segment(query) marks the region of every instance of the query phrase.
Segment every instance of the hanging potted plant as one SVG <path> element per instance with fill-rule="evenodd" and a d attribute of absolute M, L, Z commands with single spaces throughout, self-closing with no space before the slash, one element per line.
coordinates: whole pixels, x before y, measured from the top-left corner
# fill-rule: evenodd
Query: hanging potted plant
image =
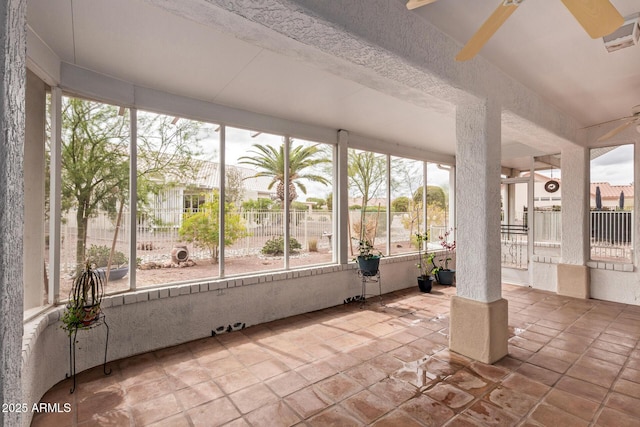
<path fill-rule="evenodd" d="M 379 268 L 379 263 L 382 256 L 381 252 L 374 253 L 374 248 L 368 240 L 358 240 L 358 256 L 353 260 L 357 261 L 360 272 L 365 276 L 373 276 L 377 275 Z"/>
<path fill-rule="evenodd" d="M 419 257 L 417 265 L 420 274 L 417 278 L 419 289 L 421 292 L 430 293 L 432 288 L 432 284 L 434 277 L 434 273 L 438 271 L 438 269 L 434 263 L 435 253 L 423 251 L 423 242 L 428 242 L 429 238 L 428 230 L 424 233 L 417 233 L 415 234 L 417 242 Z"/>
<path fill-rule="evenodd" d="M 452 256 L 455 252 L 456 246 L 456 240 L 449 241 L 448 238 L 454 229 L 449 229 L 443 236 L 439 236 L 440 244 L 444 250 L 444 257 L 439 259 L 440 265 L 436 267 L 435 277 L 440 285 L 452 285 L 455 277 L 455 270 L 449 268 L 449 262 L 452 261 Z"/>
<path fill-rule="evenodd" d="M 61 320 L 64 325 L 60 326 L 70 334 L 78 329 L 87 328 L 96 322 L 101 312 L 101 303 L 104 292 L 103 280 L 101 274 L 92 268 L 91 264 L 87 261 L 84 270 L 80 272 L 74 280 L 73 285 L 70 291 L 69 299 L 62 316 Z"/>

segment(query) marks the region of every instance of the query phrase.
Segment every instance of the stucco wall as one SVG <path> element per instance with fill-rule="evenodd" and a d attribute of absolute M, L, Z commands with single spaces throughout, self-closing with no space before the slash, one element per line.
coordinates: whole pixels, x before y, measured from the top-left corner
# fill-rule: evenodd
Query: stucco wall
<path fill-rule="evenodd" d="M 20 382 L 20 370 L 21 366 L 20 347 L 23 326 L 22 321 L 23 277 L 22 262 L 16 262 L 22 259 L 23 223 L 23 157 L 24 145 L 26 49 L 26 0 L 9 0 L 0 3 L 0 142 L 0 338 L 0 403 L 18 403 L 22 401 Z M 15 426 L 20 424 L 20 413 L 0 411 L 0 426 Z"/>
<path fill-rule="evenodd" d="M 219 328 L 243 324 L 249 326 L 342 304 L 346 298 L 360 295 L 361 285 L 354 264 L 312 268 L 197 284 L 189 284 L 134 292 L 105 298 L 103 306 L 110 329 L 108 357 L 111 361 L 209 336 Z M 23 346 L 23 375 L 24 401 L 30 404 L 37 402 L 48 389 L 63 379 L 69 370 L 68 338 L 59 320 L 63 307 L 57 307 L 26 324 Z M 416 285 L 416 255 L 382 259 L 380 268 L 383 294 Z M 105 327 L 99 327 L 93 330 L 78 332 L 77 372 L 102 364 L 104 356 Z M 377 285 L 368 285 L 367 293 L 377 293 Z M 22 425 L 28 425 L 30 420 L 24 419 Z M 374 298 L 369 304 L 378 303 Z"/>

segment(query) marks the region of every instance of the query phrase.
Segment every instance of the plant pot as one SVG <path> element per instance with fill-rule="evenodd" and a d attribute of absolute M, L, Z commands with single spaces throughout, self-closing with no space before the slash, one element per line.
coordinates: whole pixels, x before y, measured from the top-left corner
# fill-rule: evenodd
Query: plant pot
<path fill-rule="evenodd" d="M 117 268 L 112 268 L 109 273 L 109 280 L 112 281 L 119 280 L 123 278 L 127 275 L 128 271 L 128 267 L 121 267 Z M 106 267 L 102 267 L 94 269 L 102 279 L 102 280 L 106 280 Z"/>
<path fill-rule="evenodd" d="M 436 277 L 439 284 L 444 285 L 452 285 L 454 281 L 455 274 L 455 270 L 441 270 L 437 272 Z"/>
<path fill-rule="evenodd" d="M 358 256 L 357 261 L 359 269 L 364 276 L 375 276 L 378 272 L 379 267 L 380 257 L 376 257 L 366 258 Z"/>
<path fill-rule="evenodd" d="M 417 279 L 420 292 L 426 293 L 430 293 L 432 289 L 432 277 L 418 276 Z"/>
<path fill-rule="evenodd" d="M 84 315 L 82 319 L 82 323 L 84 326 L 88 326 L 95 322 L 97 319 L 99 315 L 101 310 L 100 306 L 85 306 L 84 308 L 83 306 L 83 311 Z"/>

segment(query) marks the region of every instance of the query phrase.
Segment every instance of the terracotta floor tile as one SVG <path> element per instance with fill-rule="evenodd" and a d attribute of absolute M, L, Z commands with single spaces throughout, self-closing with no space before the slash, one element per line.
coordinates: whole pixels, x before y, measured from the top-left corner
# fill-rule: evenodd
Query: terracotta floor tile
<path fill-rule="evenodd" d="M 622 370 L 620 377 L 627 380 L 640 384 L 640 370 L 636 370 L 627 367 Z"/>
<path fill-rule="evenodd" d="M 533 351 L 527 350 L 511 344 L 508 344 L 508 352 L 509 356 L 513 358 L 518 360 L 525 361 L 529 359 L 534 353 Z"/>
<path fill-rule="evenodd" d="M 634 347 L 628 347 L 625 345 L 619 344 L 615 342 L 610 342 L 602 339 L 598 339 L 593 342 L 592 347 L 595 348 L 628 357 Z"/>
<path fill-rule="evenodd" d="M 631 416 L 609 408 L 605 408 L 601 412 L 596 421 L 597 426 L 605 427 L 609 426 L 622 427 L 636 427 L 640 424 L 640 419 Z"/>
<path fill-rule="evenodd" d="M 552 389 L 549 394 L 545 398 L 545 402 L 573 415 L 588 421 L 592 419 L 600 405 L 601 404 L 561 390 L 556 389 Z"/>
<path fill-rule="evenodd" d="M 581 354 L 572 352 L 549 346 L 546 346 L 536 353 L 539 354 L 569 362 L 569 363 L 573 363 L 578 360 Z"/>
<path fill-rule="evenodd" d="M 474 396 L 473 395 L 450 384 L 440 383 L 425 392 L 425 394 L 446 406 L 454 410 L 459 410 L 474 400 Z"/>
<path fill-rule="evenodd" d="M 258 383 L 260 380 L 247 369 L 235 370 L 229 374 L 218 377 L 214 380 L 225 393 L 229 394 L 251 385 Z"/>
<path fill-rule="evenodd" d="M 407 427 L 424 427 L 424 425 L 420 423 L 401 410 L 396 410 L 385 416 L 371 425 L 374 427 L 400 427 L 398 426 Z"/>
<path fill-rule="evenodd" d="M 492 382 L 496 382 L 505 377 L 510 371 L 506 369 L 499 366 L 486 364 L 481 362 L 474 362 L 469 365 L 469 369 L 477 374 L 481 377 L 487 380 Z"/>
<path fill-rule="evenodd" d="M 126 388 L 124 394 L 129 405 L 132 406 L 146 401 L 154 399 L 173 392 L 174 389 L 170 379 L 165 377 L 161 379 L 152 381 L 137 385 L 131 386 Z"/>
<path fill-rule="evenodd" d="M 516 372 L 511 374 L 502 381 L 502 385 L 516 391 L 521 392 L 538 399 L 547 393 L 550 387 L 536 380 L 527 377 L 519 373 Z"/>
<path fill-rule="evenodd" d="M 605 404 L 606 407 L 622 412 L 633 417 L 640 418 L 640 399 L 629 396 L 615 392 L 612 392 L 609 396 Z"/>
<path fill-rule="evenodd" d="M 563 373 L 567 371 L 573 362 L 566 360 L 559 359 L 542 354 L 539 352 L 531 356 L 527 361 L 527 363 L 543 368 L 559 373 Z"/>
<path fill-rule="evenodd" d="M 144 426 L 167 418 L 181 412 L 181 409 L 174 395 L 172 393 L 164 396 L 133 406 L 132 411 L 136 426 Z"/>
<path fill-rule="evenodd" d="M 307 419 L 325 409 L 331 405 L 332 401 L 314 387 L 310 386 L 293 393 L 283 399 L 285 402 L 304 419 Z"/>
<path fill-rule="evenodd" d="M 387 377 L 385 373 L 372 365 L 367 363 L 363 363 L 363 364 L 356 366 L 345 372 L 345 375 L 353 379 L 364 387 L 368 387 L 378 382 Z"/>
<path fill-rule="evenodd" d="M 521 417 L 527 414 L 532 407 L 538 402 L 538 399 L 517 391 L 502 387 L 498 387 L 490 392 L 485 398 L 495 405 L 510 413 Z"/>
<path fill-rule="evenodd" d="M 190 387 L 179 390 L 174 393 L 184 411 L 200 405 L 217 399 L 223 396 L 224 394 L 217 384 L 212 381 L 208 381 Z"/>
<path fill-rule="evenodd" d="M 265 384 L 281 397 L 286 396 L 311 384 L 306 379 L 295 371 L 289 371 L 265 381 Z"/>
<path fill-rule="evenodd" d="M 369 390 L 381 397 L 387 400 L 395 406 L 399 406 L 417 394 L 417 389 L 409 385 L 405 382 L 391 378 L 386 378 L 371 386 Z"/>
<path fill-rule="evenodd" d="M 128 426 L 133 425 L 133 418 L 128 409 L 116 409 L 103 413 L 95 413 L 83 422 L 77 423 L 78 427 L 94 427 L 92 426 L 117 427 Z M 66 424 L 59 424 L 56 426 L 62 426 Z M 183 415 L 179 414 L 177 415 L 181 416 Z"/>
<path fill-rule="evenodd" d="M 117 385 L 113 385 L 99 392 L 92 395 L 79 403 L 77 410 L 77 418 L 78 422 L 82 422 L 91 418 L 93 414 L 98 414 L 118 409 L 126 408 L 128 406 L 125 391 Z"/>
<path fill-rule="evenodd" d="M 231 394 L 229 397 L 241 413 L 245 414 L 263 406 L 269 404 L 279 401 L 279 397 L 270 390 L 267 386 L 262 383 L 258 383 Z"/>
<path fill-rule="evenodd" d="M 532 412 L 531 417 L 533 420 L 539 423 L 543 426 L 581 427 L 587 427 L 590 423 L 580 418 L 576 417 L 553 406 L 545 404 L 541 404 Z"/>
<path fill-rule="evenodd" d="M 356 393 L 364 388 L 354 380 L 343 374 L 337 374 L 316 384 L 318 389 L 335 402 L 339 402 L 347 397 Z"/>
<path fill-rule="evenodd" d="M 367 424 L 371 423 L 385 414 L 396 408 L 388 401 L 378 396 L 367 390 L 364 390 L 342 401 L 341 405 L 354 415 L 359 419 Z"/>
<path fill-rule="evenodd" d="M 463 412 L 474 418 L 481 421 L 484 425 L 501 426 L 512 426 L 520 418 L 506 412 L 497 406 L 485 400 L 479 400 L 466 410 Z"/>
<path fill-rule="evenodd" d="M 338 353 L 325 358 L 322 360 L 333 367 L 336 371 L 341 372 L 345 371 L 351 368 L 360 364 L 361 362 L 360 360 L 346 353 Z"/>
<path fill-rule="evenodd" d="M 281 401 L 261 407 L 245 416 L 246 420 L 253 426 L 287 427 L 295 425 L 299 423 L 300 419 L 296 413 Z"/>
<path fill-rule="evenodd" d="M 353 416 L 345 409 L 340 406 L 333 406 L 314 416 L 308 420 L 308 425 L 313 426 L 362 426 L 365 424 Z"/>
<path fill-rule="evenodd" d="M 622 394 L 626 394 L 626 395 L 640 399 L 640 385 L 634 382 L 629 381 L 624 379 L 619 379 L 614 383 L 613 390 Z"/>
<path fill-rule="evenodd" d="M 561 376 L 559 373 L 537 366 L 528 363 L 524 363 L 516 372 L 520 373 L 520 374 L 549 386 L 553 386 Z"/>
<path fill-rule="evenodd" d="M 597 403 L 601 403 L 605 398 L 608 392 L 608 389 L 585 381 L 565 376 L 559 380 L 555 387 L 560 390 L 589 399 Z"/>
<path fill-rule="evenodd" d="M 404 365 L 401 361 L 387 354 L 383 354 L 369 361 L 371 365 L 379 369 L 387 374 L 391 374 L 402 368 Z"/>
<path fill-rule="evenodd" d="M 620 370 L 620 366 L 588 357 L 583 357 L 567 371 L 567 375 L 576 378 L 607 388 L 611 387 Z"/>
<path fill-rule="evenodd" d="M 222 398 L 215 400 L 188 410 L 187 413 L 194 426 L 221 426 L 237 418 L 241 415 L 230 400 L 223 396 Z"/>
<path fill-rule="evenodd" d="M 444 425 L 447 421 L 455 416 L 455 412 L 443 404 L 425 395 L 421 395 L 408 401 L 399 408 L 417 420 L 425 426 L 439 426 Z"/>
<path fill-rule="evenodd" d="M 160 421 L 154 423 L 149 425 L 149 427 L 191 427 L 191 423 L 189 421 L 188 416 L 184 413 L 180 413 Z M 118 426 L 120 427 L 127 424 L 122 424 Z M 101 426 L 105 424 L 96 424 Z"/>
<path fill-rule="evenodd" d="M 444 424 L 448 427 L 514 424 L 520 427 L 590 425 L 602 427 L 640 425 L 640 307 L 590 300 L 581 300 L 505 284 L 502 293 L 509 301 L 509 355 L 493 365 L 481 364 L 448 350 L 449 300 L 456 288 L 436 286 L 431 294 L 421 294 L 412 288 L 385 295 L 386 309 L 371 303 L 363 310 L 356 304 L 346 304 L 192 342 L 110 363 L 113 373 L 104 377 L 101 366 L 79 373 L 77 392 L 69 395 L 69 380 L 58 383 L 41 398 L 43 402 L 71 403 L 72 411 L 67 414 L 35 414 L 32 426 L 153 425 L 157 426 L 224 425 L 231 427 L 249 427 L 253 425 L 333 425 L 419 426 Z"/>

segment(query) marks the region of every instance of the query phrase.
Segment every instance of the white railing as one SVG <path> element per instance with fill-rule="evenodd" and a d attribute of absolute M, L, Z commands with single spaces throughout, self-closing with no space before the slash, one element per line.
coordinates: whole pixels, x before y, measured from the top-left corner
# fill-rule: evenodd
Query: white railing
<path fill-rule="evenodd" d="M 633 248 L 633 211 L 590 211 L 590 218 L 591 259 L 611 261 L 632 262 Z"/>

